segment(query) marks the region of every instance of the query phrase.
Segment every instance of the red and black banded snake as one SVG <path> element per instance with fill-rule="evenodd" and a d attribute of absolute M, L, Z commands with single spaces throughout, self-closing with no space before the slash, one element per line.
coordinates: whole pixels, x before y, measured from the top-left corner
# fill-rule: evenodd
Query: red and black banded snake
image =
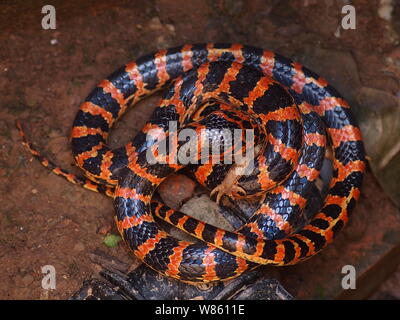
<path fill-rule="evenodd" d="M 346 224 L 359 196 L 366 163 L 361 133 L 348 104 L 325 80 L 301 65 L 273 52 L 239 44 L 190 44 L 147 55 L 122 67 L 100 83 L 90 94 L 80 108 L 74 122 L 71 137 L 73 155 L 78 165 L 89 179 L 70 174 L 42 156 L 26 138 L 20 128 L 24 143 L 41 162 L 55 173 L 90 190 L 101 192 L 113 197 L 116 213 L 115 217 L 118 229 L 131 250 L 149 266 L 162 274 L 188 282 L 205 282 L 230 279 L 261 264 L 283 266 L 297 263 L 311 257 L 323 249 Z M 178 121 L 180 128 L 215 129 L 235 123 L 232 128 L 256 128 L 253 122 L 261 125 L 259 131 L 265 131 L 264 149 L 257 156 L 252 174 L 230 179 L 233 166 L 198 165 L 192 168 L 198 181 L 218 194 L 226 194 L 232 197 L 254 196 L 267 191 L 252 218 L 236 232 L 225 231 L 152 201 L 152 196 L 158 185 L 168 176 L 185 166 L 181 164 L 149 164 L 146 155 L 149 148 L 154 148 L 157 136 L 149 140 L 147 135 L 152 128 L 168 136 L 169 121 Z M 163 98 L 148 122 L 139 134 L 125 146 L 114 150 L 107 147 L 106 140 L 111 127 L 129 106 L 158 90 L 166 88 Z M 306 205 L 308 188 L 319 175 L 327 142 L 333 150 L 333 174 L 323 206 L 310 222 L 298 231 L 292 223 Z M 153 214 L 204 241 L 195 243 L 175 239 L 162 230 L 154 220 Z M 249 116 L 242 116 L 236 112 L 243 112 Z"/>

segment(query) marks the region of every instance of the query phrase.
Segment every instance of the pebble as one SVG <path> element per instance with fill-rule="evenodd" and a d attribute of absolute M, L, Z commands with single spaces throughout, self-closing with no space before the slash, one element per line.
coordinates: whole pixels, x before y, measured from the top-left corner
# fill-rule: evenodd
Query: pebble
<path fill-rule="evenodd" d="M 73 250 L 76 251 L 80 252 L 85 250 L 85 246 L 80 242 L 79 242 L 75 244 Z"/>
<path fill-rule="evenodd" d="M 159 30 L 163 29 L 163 25 L 161 23 L 160 19 L 157 17 L 155 17 L 151 19 L 147 26 L 149 30 Z"/>
<path fill-rule="evenodd" d="M 170 24 L 166 24 L 165 26 L 168 30 L 169 32 L 174 33 L 175 33 L 175 29 L 174 25 Z"/>
<path fill-rule="evenodd" d="M 174 209 L 179 209 L 182 204 L 187 200 L 190 199 L 193 194 L 196 184 L 194 181 L 184 175 L 180 174 L 175 174 L 171 176 L 159 186 L 158 191 L 161 197 L 166 204 L 170 207 Z"/>
<path fill-rule="evenodd" d="M 101 235 L 105 235 L 109 233 L 111 231 L 112 227 L 110 224 L 106 224 L 102 226 L 97 230 L 97 233 Z"/>
<path fill-rule="evenodd" d="M 200 220 L 219 227 L 229 231 L 233 231 L 232 227 L 229 223 L 219 212 L 219 206 L 206 195 L 206 194 L 202 194 L 192 198 L 183 205 L 179 210 L 183 212 Z"/>
<path fill-rule="evenodd" d="M 383 19 L 389 21 L 391 21 L 393 8 L 392 0 L 380 0 L 380 5 L 378 9 L 378 16 Z"/>

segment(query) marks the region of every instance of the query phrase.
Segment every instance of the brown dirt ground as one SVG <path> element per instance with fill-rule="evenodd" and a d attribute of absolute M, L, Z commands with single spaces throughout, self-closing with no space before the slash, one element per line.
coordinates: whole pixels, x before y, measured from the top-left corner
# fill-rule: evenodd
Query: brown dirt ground
<path fill-rule="evenodd" d="M 282 1 L 233 1 L 229 0 L 209 1 L 163 0 L 110 2 L 106 0 L 68 1 L 51 1 L 57 11 L 57 30 L 41 30 L 41 8 L 45 1 L 0 1 L 0 263 L 0 299 L 66 299 L 81 286 L 82 281 L 99 271 L 89 260 L 88 253 L 97 247 L 130 263 L 137 263 L 122 244 L 115 248 L 108 248 L 102 243 L 104 236 L 98 233 L 99 228 L 112 225 L 112 233 L 118 233 L 114 227 L 112 201 L 103 196 L 79 188 L 47 172 L 21 145 L 14 123 L 17 118 L 23 120 L 30 138 L 43 148 L 44 153 L 64 167 L 79 172 L 73 166 L 68 141 L 71 125 L 80 103 L 100 80 L 128 61 L 155 50 L 190 42 L 240 42 L 274 50 L 293 58 L 307 46 L 350 51 L 358 67 L 360 80 L 363 84 L 395 94 L 399 92 L 399 79 L 392 73 L 385 72 L 385 59 L 395 48 L 394 33 L 399 32 L 399 24 L 390 24 L 376 15 L 379 1 L 356 0 L 352 2 L 357 9 L 357 30 L 342 30 L 340 39 L 334 36 L 340 17 L 341 1 L 290 1 L 290 5 Z M 141 103 L 120 122 L 109 143 L 116 146 L 128 141 L 144 123 L 157 100 L 152 97 Z M 48 264 L 54 265 L 57 272 L 57 290 L 49 292 L 41 289 L 41 267 Z M 379 185 L 369 176 L 369 193 L 372 198 Z M 294 294 L 304 298 L 314 297 L 314 293 L 295 289 Z M 338 249 L 332 249 L 327 257 L 338 254 Z M 394 13 L 400 17 L 398 6 Z M 347 239 L 342 237 L 341 241 L 344 246 Z"/>

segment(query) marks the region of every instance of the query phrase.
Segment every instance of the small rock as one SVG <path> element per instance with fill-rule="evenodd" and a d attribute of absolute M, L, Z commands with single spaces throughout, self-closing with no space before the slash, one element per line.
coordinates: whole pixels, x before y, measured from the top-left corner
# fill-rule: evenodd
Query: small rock
<path fill-rule="evenodd" d="M 398 186 L 398 182 L 400 177 L 400 168 L 398 159 L 400 158 L 398 151 L 399 150 L 400 118 L 399 108 L 400 104 L 397 97 L 385 91 L 366 87 L 361 87 L 356 97 L 359 106 L 357 114 L 360 125 L 367 154 L 370 158 L 369 163 L 373 172 L 385 191 L 397 205 L 400 205 L 400 194 Z"/>
<path fill-rule="evenodd" d="M 151 19 L 147 26 L 149 30 L 157 31 L 163 29 L 163 25 L 162 25 L 160 20 L 159 17 L 155 17 Z"/>
<path fill-rule="evenodd" d="M 201 194 L 200 196 L 194 197 L 188 201 L 179 210 L 195 218 L 213 225 L 229 231 L 233 231 L 233 227 L 223 217 L 219 212 L 219 208 L 218 204 L 213 201 L 205 194 Z"/>
<path fill-rule="evenodd" d="M 380 0 L 380 5 L 378 9 L 378 16 L 383 19 L 389 21 L 392 19 L 392 15 L 393 7 L 392 0 Z"/>
<path fill-rule="evenodd" d="M 168 30 L 169 32 L 174 33 L 175 33 L 175 29 L 174 25 L 170 24 L 166 24 L 165 26 Z"/>
<path fill-rule="evenodd" d="M 85 250 L 85 246 L 81 243 L 79 242 L 77 243 L 76 243 L 73 249 L 75 251 L 76 251 L 80 252 Z"/>
<path fill-rule="evenodd" d="M 184 175 L 180 174 L 175 174 L 170 176 L 167 180 L 162 183 L 158 189 L 159 194 L 165 203 L 170 207 L 174 209 L 179 209 L 182 204 L 192 196 L 196 185 L 194 181 Z"/>
<path fill-rule="evenodd" d="M 112 227 L 110 224 L 105 224 L 98 228 L 97 233 L 101 235 L 105 235 L 109 233 L 111 231 Z"/>

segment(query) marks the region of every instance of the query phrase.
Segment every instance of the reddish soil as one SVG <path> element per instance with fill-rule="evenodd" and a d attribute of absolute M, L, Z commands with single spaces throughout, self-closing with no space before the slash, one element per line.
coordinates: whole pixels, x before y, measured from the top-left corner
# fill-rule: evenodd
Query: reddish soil
<path fill-rule="evenodd" d="M 21 144 L 14 122 L 22 119 L 29 137 L 39 145 L 45 154 L 65 168 L 78 173 L 73 164 L 68 138 L 73 120 L 79 105 L 97 83 L 126 62 L 152 51 L 189 42 L 240 42 L 271 49 L 293 58 L 300 57 L 310 47 L 349 51 L 357 65 L 361 84 L 395 94 L 399 92 L 399 75 L 388 69 L 386 57 L 392 54 L 398 45 L 399 25 L 379 18 L 377 14 L 379 0 L 356 0 L 352 2 L 357 10 L 357 30 L 341 30 L 340 38 L 334 36 L 340 21 L 342 1 L 290 1 L 290 5 L 282 1 L 233 1 L 229 0 L 209 1 L 164 0 L 111 2 L 106 0 L 66 1 L 51 1 L 57 11 L 57 30 L 42 30 L 41 25 L 43 1 L 0 1 L 0 246 L 0 299 L 66 299 L 81 286 L 82 281 L 97 273 L 97 267 L 89 261 L 88 253 L 97 248 L 132 264 L 138 263 L 122 243 L 113 249 L 103 245 L 104 233 L 111 225 L 111 233 L 117 234 L 113 219 L 113 207 L 110 199 L 75 186 L 50 173 L 34 160 Z M 157 98 L 152 97 L 140 103 L 119 122 L 110 139 L 110 145 L 114 147 L 126 142 L 140 129 L 157 102 Z M 318 284 L 312 283 L 302 286 L 303 277 L 313 260 L 302 267 L 289 269 L 289 275 L 274 273 L 290 292 L 301 298 L 318 298 Z M 369 173 L 366 188 L 369 197 L 357 212 L 367 218 L 372 206 L 379 207 L 387 213 L 399 214 Z M 45 265 L 54 265 L 57 273 L 57 290 L 47 291 L 41 288 L 41 268 Z M 328 258 L 334 259 L 352 235 L 338 237 L 339 245 L 330 249 L 323 259 L 314 264 L 313 272 L 321 272 Z M 350 225 L 353 231 L 373 233 L 375 225 L 380 225 L 377 215 L 372 219 Z M 400 5 L 394 9 L 392 21 L 400 21 Z M 353 243 L 350 252 L 357 255 L 358 246 Z M 399 221 L 393 216 L 388 222 L 396 225 Z M 391 286 L 400 287 L 397 276 Z M 336 293 L 328 293 L 320 296 L 332 298 Z M 357 234 L 353 235 L 353 242 L 357 243 Z M 374 195 L 385 205 L 381 207 Z"/>

